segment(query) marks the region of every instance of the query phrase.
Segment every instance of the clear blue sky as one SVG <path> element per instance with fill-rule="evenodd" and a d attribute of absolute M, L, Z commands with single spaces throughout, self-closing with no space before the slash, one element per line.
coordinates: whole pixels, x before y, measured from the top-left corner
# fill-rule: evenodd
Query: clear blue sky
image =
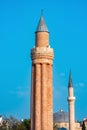
<path fill-rule="evenodd" d="M 20 119 L 23 118 L 30 118 L 30 97 L 31 75 L 31 66 L 30 51 L 33 47 L 35 42 L 35 31 L 40 17 L 41 9 L 44 9 L 44 17 L 47 25 L 50 32 L 50 44 L 54 49 L 55 56 L 54 60 L 53 71 L 53 90 L 54 98 L 53 102 L 54 106 L 54 112 L 58 111 L 62 107 L 64 111 L 68 111 L 67 96 L 67 90 L 69 73 L 70 67 L 72 70 L 73 84 L 76 98 L 75 107 L 76 119 L 81 120 L 85 117 L 87 117 L 87 103 L 83 102 L 87 100 L 87 0 L 49 0 L 51 1 L 43 0 L 45 1 L 37 0 L 36 1 L 32 0 L 32 2 L 28 0 L 4 0 L 0 2 L 0 114 L 10 116 L 8 115 L 12 115 Z"/>

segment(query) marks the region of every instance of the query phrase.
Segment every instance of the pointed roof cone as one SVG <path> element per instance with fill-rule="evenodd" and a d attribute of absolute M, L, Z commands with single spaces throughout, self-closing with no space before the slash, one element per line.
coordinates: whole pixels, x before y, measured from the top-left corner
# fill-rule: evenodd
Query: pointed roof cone
<path fill-rule="evenodd" d="M 71 71 L 70 69 L 69 80 L 68 87 L 72 87 L 72 76 Z"/>
<path fill-rule="evenodd" d="M 41 15 L 41 16 L 37 27 L 36 32 L 48 32 L 48 29 L 44 20 L 44 18 L 42 14 Z"/>

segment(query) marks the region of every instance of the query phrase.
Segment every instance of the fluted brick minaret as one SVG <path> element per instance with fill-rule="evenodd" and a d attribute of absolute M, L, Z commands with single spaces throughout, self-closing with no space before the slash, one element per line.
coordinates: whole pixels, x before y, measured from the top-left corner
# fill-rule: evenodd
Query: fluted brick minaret
<path fill-rule="evenodd" d="M 72 79 L 71 70 L 70 72 L 69 78 L 68 89 L 68 102 L 69 116 L 69 130 L 75 130 L 75 119 L 74 106 L 75 99 L 74 94 L 72 83 Z"/>
<path fill-rule="evenodd" d="M 53 130 L 53 113 L 52 96 L 52 69 L 53 59 L 54 55 L 53 50 L 54 49 L 50 48 L 49 41 L 49 33 L 43 17 L 42 15 L 41 17 L 38 24 L 35 34 L 36 38 L 35 43 L 35 47 L 31 50 L 32 68 L 32 77 L 31 94 L 31 130 Z"/>

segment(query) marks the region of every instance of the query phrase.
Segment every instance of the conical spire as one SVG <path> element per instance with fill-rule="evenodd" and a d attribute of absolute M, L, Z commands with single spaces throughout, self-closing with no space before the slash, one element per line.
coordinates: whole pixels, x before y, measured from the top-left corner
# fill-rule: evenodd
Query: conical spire
<path fill-rule="evenodd" d="M 48 29 L 44 20 L 43 14 L 41 12 L 41 16 L 37 27 L 36 32 L 48 32 Z"/>
<path fill-rule="evenodd" d="M 72 76 L 71 71 L 70 69 L 69 80 L 68 87 L 72 87 Z"/>

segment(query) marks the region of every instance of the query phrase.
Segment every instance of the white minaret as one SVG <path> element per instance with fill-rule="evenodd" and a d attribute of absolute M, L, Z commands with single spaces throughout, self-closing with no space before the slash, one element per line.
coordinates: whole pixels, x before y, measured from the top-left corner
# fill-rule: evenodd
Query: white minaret
<path fill-rule="evenodd" d="M 75 119 L 74 106 L 75 99 L 74 94 L 72 83 L 72 79 L 71 70 L 70 72 L 69 78 L 68 89 L 68 102 L 69 116 L 69 130 L 75 130 Z"/>

